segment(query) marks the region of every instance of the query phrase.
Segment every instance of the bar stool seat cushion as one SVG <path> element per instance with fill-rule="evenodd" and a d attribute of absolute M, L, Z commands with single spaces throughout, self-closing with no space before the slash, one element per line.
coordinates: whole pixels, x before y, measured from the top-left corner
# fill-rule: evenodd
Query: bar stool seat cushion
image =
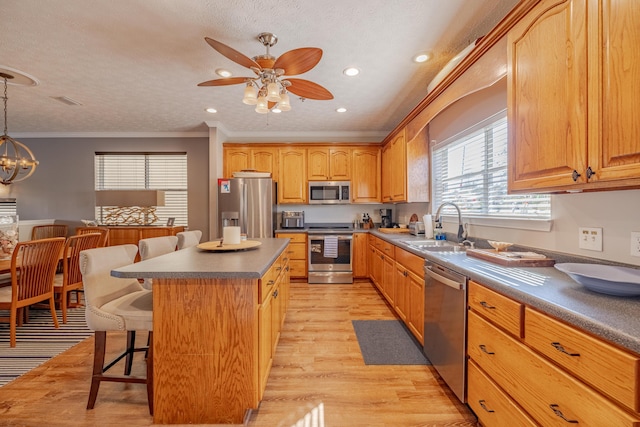
<path fill-rule="evenodd" d="M 145 290 L 128 294 L 109 302 L 98 309 L 91 307 L 99 322 L 105 321 L 104 328 L 95 328 L 98 330 L 112 330 L 113 321 L 117 321 L 119 330 L 147 330 L 151 331 L 153 327 L 152 317 L 153 301 L 153 295 L 151 291 Z M 93 320 L 97 320 L 94 316 Z M 99 309 L 99 312 L 94 311 Z"/>

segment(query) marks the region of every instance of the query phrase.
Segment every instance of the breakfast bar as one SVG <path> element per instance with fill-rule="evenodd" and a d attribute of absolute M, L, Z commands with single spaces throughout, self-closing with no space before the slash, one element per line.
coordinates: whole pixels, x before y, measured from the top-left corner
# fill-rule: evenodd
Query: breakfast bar
<path fill-rule="evenodd" d="M 267 337 L 262 335 L 261 310 L 271 285 L 275 290 L 286 260 L 286 249 L 290 239 L 254 239 L 259 245 L 251 249 L 240 251 L 203 250 L 193 247 L 113 270 L 112 276 L 126 278 L 153 278 L 153 336 L 154 424 L 242 424 L 252 409 L 257 408 L 263 391 L 265 372 L 261 351 L 272 351 L 262 340 L 272 337 L 271 327 Z"/>

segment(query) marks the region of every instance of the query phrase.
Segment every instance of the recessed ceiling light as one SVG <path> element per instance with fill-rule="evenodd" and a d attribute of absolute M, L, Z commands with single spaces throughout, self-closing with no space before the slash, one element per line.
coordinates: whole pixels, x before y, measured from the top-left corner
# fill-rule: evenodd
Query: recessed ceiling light
<path fill-rule="evenodd" d="M 413 61 L 418 63 L 422 63 L 427 61 L 430 57 L 430 54 L 428 53 L 421 53 L 414 56 Z"/>
<path fill-rule="evenodd" d="M 217 110 L 214 108 L 207 108 L 205 111 L 209 113 L 217 113 Z"/>
<path fill-rule="evenodd" d="M 350 67 L 345 69 L 344 68 L 343 72 L 346 76 L 350 76 L 350 77 L 358 75 L 360 72 L 360 70 L 358 68 L 354 67 Z"/>
<path fill-rule="evenodd" d="M 343 107 L 340 107 L 336 109 L 336 112 L 341 113 L 343 113 L 347 111 L 347 109 Z"/>
<path fill-rule="evenodd" d="M 232 74 L 231 72 L 225 69 L 216 69 L 215 72 L 218 75 L 224 78 L 227 78 L 231 76 Z"/>

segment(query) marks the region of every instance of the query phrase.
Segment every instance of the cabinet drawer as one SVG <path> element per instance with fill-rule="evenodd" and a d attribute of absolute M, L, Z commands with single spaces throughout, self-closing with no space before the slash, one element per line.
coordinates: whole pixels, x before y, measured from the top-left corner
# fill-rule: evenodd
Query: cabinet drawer
<path fill-rule="evenodd" d="M 307 248 L 306 243 L 289 243 L 289 258 L 292 260 L 307 260 Z"/>
<path fill-rule="evenodd" d="M 633 416 L 594 390 L 570 376 L 504 332 L 498 329 L 472 311 L 468 312 L 468 353 L 470 358 L 525 410 L 543 426 L 566 425 L 569 420 L 585 426 L 637 426 L 640 422 L 640 418 Z"/>
<path fill-rule="evenodd" d="M 572 327 L 534 310 L 526 307 L 525 314 L 524 341 L 536 350 L 545 355 L 576 376 L 633 410 L 638 412 L 638 357 L 632 355 Z"/>
<path fill-rule="evenodd" d="M 420 277 L 424 279 L 424 267 L 425 261 L 423 258 L 409 252 L 403 249 L 396 247 L 395 250 L 395 260 L 414 273 Z"/>
<path fill-rule="evenodd" d="M 380 240 L 381 244 L 380 251 L 385 255 L 393 259 L 395 258 L 395 245 L 389 242 L 384 241 Z"/>
<path fill-rule="evenodd" d="M 290 239 L 290 243 L 306 243 L 307 234 L 305 233 L 277 233 L 276 236 L 278 238 L 288 238 Z"/>
<path fill-rule="evenodd" d="M 469 307 L 496 324 L 516 336 L 521 337 L 521 332 L 523 305 L 507 297 L 501 295 L 473 281 L 469 281 Z"/>
<path fill-rule="evenodd" d="M 488 427 L 537 426 L 537 424 L 510 398 L 471 360 L 468 363 L 468 392 L 467 400 L 469 405 L 478 417 L 483 426 Z"/>
<path fill-rule="evenodd" d="M 307 276 L 306 272 L 307 262 L 303 260 L 293 260 L 293 259 L 289 261 L 290 275 L 292 277 L 300 278 L 301 277 L 305 277 Z"/>
<path fill-rule="evenodd" d="M 276 261 L 260 279 L 260 291 L 259 300 L 264 301 L 270 290 L 274 285 L 279 273 L 276 269 L 277 265 L 280 265 Z"/>

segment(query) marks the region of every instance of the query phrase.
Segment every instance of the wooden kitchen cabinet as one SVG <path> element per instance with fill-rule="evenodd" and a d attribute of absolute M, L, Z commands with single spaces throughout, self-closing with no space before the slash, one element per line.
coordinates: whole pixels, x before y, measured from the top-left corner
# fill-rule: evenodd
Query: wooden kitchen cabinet
<path fill-rule="evenodd" d="M 640 90 L 640 56 L 627 54 L 635 51 L 640 41 L 640 32 L 628 29 L 640 27 L 640 10 L 636 2 L 628 0 L 543 0 L 508 32 L 508 51 L 509 191 L 516 192 L 582 190 L 640 187 L 640 126 L 638 122 Z"/>
<path fill-rule="evenodd" d="M 307 245 L 307 233 L 276 233 L 276 238 L 289 238 L 290 242 L 288 248 L 288 260 L 290 272 L 290 277 L 299 279 L 307 277 L 308 262 L 307 261 L 308 252 Z"/>
<path fill-rule="evenodd" d="M 352 163 L 351 196 L 352 203 L 377 203 L 381 202 L 381 149 L 377 148 L 354 148 L 352 151 Z"/>
<path fill-rule="evenodd" d="M 396 273 L 396 279 L 395 283 L 396 297 L 396 310 L 402 318 L 401 312 L 404 312 L 404 320 L 407 327 L 421 344 L 424 344 L 424 259 L 403 249 L 395 247 Z"/>
<path fill-rule="evenodd" d="M 281 204 L 305 204 L 307 201 L 307 180 L 306 176 L 307 164 L 307 158 L 306 149 L 298 148 L 282 148 L 278 150 L 279 155 L 278 170 L 279 168 L 278 191 L 278 202 Z"/>
<path fill-rule="evenodd" d="M 311 181 L 317 180 L 348 181 L 351 179 L 351 149 L 344 147 L 337 148 L 321 147 L 307 149 L 307 179 Z"/>
<path fill-rule="evenodd" d="M 574 327 L 488 289 L 480 284 L 470 280 L 469 292 L 468 339 L 467 349 L 469 360 L 468 402 L 484 426 L 513 425 L 514 414 L 522 412 L 525 420 L 531 420 L 540 425 L 563 425 L 576 422 L 581 425 L 601 425 L 634 426 L 640 422 L 640 415 L 637 411 L 638 394 L 638 356 L 622 350 L 580 331 Z M 513 330 L 514 319 L 522 328 L 521 332 Z M 512 310 L 519 305 L 525 309 Z M 495 388 L 487 387 L 487 381 Z M 517 425 L 528 425 L 524 422 Z"/>
<path fill-rule="evenodd" d="M 354 278 L 364 278 L 368 277 L 367 259 L 368 255 L 368 233 L 360 233 L 358 232 L 353 234 L 353 258 L 352 256 L 353 274 Z"/>
<path fill-rule="evenodd" d="M 277 180 L 278 174 L 278 158 L 276 149 L 268 147 L 257 147 L 253 148 L 243 147 L 232 147 L 226 146 L 223 148 L 224 168 L 224 177 L 231 178 L 234 172 L 238 172 L 244 170 L 255 170 L 261 172 L 270 172 L 273 178 Z"/>
<path fill-rule="evenodd" d="M 401 202 L 429 202 L 429 151 L 426 127 L 410 141 L 406 141 L 406 129 L 404 128 L 382 147 L 382 202 L 396 203 Z"/>

